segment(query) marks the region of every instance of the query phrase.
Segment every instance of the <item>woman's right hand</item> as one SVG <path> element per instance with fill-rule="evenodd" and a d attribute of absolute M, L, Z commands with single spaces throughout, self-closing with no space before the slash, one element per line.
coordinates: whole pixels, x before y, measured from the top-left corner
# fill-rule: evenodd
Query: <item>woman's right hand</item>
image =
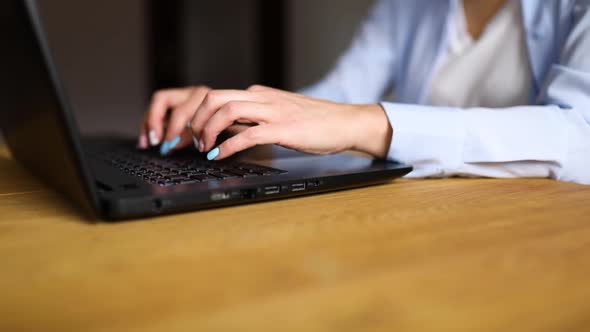
<path fill-rule="evenodd" d="M 192 130 L 186 126 L 191 120 L 208 93 L 211 89 L 205 86 L 198 86 L 185 88 L 161 90 L 154 93 L 149 109 L 142 120 L 138 144 L 138 148 L 142 149 L 146 149 L 150 146 L 156 146 L 160 145 L 160 153 L 164 155 L 193 143 L 193 137 Z"/>

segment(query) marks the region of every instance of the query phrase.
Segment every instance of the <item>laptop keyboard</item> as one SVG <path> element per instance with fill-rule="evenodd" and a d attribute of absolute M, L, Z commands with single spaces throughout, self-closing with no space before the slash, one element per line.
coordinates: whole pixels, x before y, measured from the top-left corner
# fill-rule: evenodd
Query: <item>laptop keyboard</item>
<path fill-rule="evenodd" d="M 208 161 L 198 160 L 194 155 L 188 156 L 161 157 L 148 152 L 119 150 L 120 151 L 110 151 L 100 152 L 98 157 L 114 167 L 119 169 L 125 173 L 143 180 L 151 184 L 162 186 L 171 186 L 189 184 L 212 181 L 218 181 L 227 179 L 266 176 L 281 174 L 286 173 L 286 171 L 258 165 L 248 164 L 236 164 L 226 163 L 219 161 Z"/>

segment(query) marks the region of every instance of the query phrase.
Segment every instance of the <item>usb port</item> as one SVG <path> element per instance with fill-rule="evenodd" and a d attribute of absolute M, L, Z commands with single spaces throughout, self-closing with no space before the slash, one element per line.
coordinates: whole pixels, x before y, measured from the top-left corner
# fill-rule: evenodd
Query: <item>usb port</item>
<path fill-rule="evenodd" d="M 211 196 L 211 200 L 216 201 L 218 201 L 227 200 L 231 198 L 231 193 L 213 193 Z"/>
<path fill-rule="evenodd" d="M 309 181 L 307 182 L 307 186 L 308 188 L 312 188 L 319 187 L 320 186 L 320 182 L 318 180 L 312 180 L 314 181 Z"/>
<path fill-rule="evenodd" d="M 306 184 L 304 183 L 296 183 L 291 185 L 291 191 L 294 192 L 302 191 L 306 190 Z"/>
<path fill-rule="evenodd" d="M 264 187 L 264 191 L 263 191 L 265 195 L 272 195 L 280 193 L 280 186 L 276 185 L 278 186 L 270 186 Z"/>

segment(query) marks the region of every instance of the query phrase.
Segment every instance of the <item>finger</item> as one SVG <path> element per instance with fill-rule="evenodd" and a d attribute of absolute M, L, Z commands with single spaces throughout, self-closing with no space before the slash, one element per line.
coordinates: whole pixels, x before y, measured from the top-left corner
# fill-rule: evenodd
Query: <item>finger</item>
<path fill-rule="evenodd" d="M 278 144 L 281 140 L 280 136 L 282 132 L 279 128 L 273 125 L 259 125 L 250 128 L 235 136 L 230 138 L 208 153 L 207 158 L 210 160 L 220 160 L 231 156 L 238 152 L 251 148 L 257 145 L 270 144 Z"/>
<path fill-rule="evenodd" d="M 184 89 L 177 89 L 163 90 L 159 91 L 154 94 L 145 120 L 146 124 L 148 137 L 151 145 L 157 145 L 162 141 L 164 130 L 164 120 L 169 109 L 178 105 L 185 101 L 190 95 L 190 88 Z"/>
<path fill-rule="evenodd" d="M 226 129 L 225 131 L 228 135 L 229 137 L 234 136 L 252 127 L 253 127 L 254 124 L 234 124 Z"/>
<path fill-rule="evenodd" d="M 213 114 L 205 124 L 200 137 L 201 141 L 203 142 L 205 151 L 207 151 L 213 147 L 219 134 L 237 122 L 247 121 L 259 124 L 266 124 L 273 119 L 273 111 L 270 105 L 255 102 L 241 101 L 230 101 L 221 107 L 218 111 Z"/>
<path fill-rule="evenodd" d="M 139 133 L 138 143 L 137 144 L 137 148 L 143 150 L 147 149 L 149 146 L 149 141 L 145 124 L 145 117 L 141 122 Z"/>
<path fill-rule="evenodd" d="M 253 92 L 237 90 L 213 90 L 208 92 L 205 98 L 199 107 L 192 120 L 191 125 L 193 132 L 198 139 L 200 139 L 204 125 L 212 115 L 220 109 L 224 105 L 230 101 L 242 101 L 263 102 L 260 94 Z"/>
<path fill-rule="evenodd" d="M 188 123 L 192 118 L 197 109 L 200 105 L 210 89 L 204 87 L 200 87 L 193 90 L 189 98 L 182 103 L 176 106 L 170 113 L 164 139 L 165 141 L 169 141 L 182 134 L 186 128 Z"/>
<path fill-rule="evenodd" d="M 137 145 L 137 148 L 141 150 L 145 150 L 148 149 L 149 145 L 148 138 L 146 134 L 143 134 L 139 136 L 139 137 Z"/>
<path fill-rule="evenodd" d="M 188 146 L 195 146 L 195 149 L 198 149 L 198 140 L 195 144 L 195 140 L 191 129 L 186 127 L 185 128 L 180 135 L 181 139 L 180 142 L 178 146 L 173 148 L 173 150 L 176 150 L 181 149 Z"/>
<path fill-rule="evenodd" d="M 227 139 L 236 135 L 256 125 L 251 123 L 246 125 L 244 124 L 236 124 L 232 125 L 226 129 L 221 133 L 219 135 L 216 140 L 218 142 L 227 140 Z M 203 146 L 203 150 L 205 151 L 204 148 Z"/>
<path fill-rule="evenodd" d="M 184 129 L 180 134 L 169 140 L 163 142 L 160 146 L 160 153 L 163 157 L 172 153 L 176 150 L 179 150 L 183 148 L 192 144 L 198 149 L 199 143 L 194 137 L 191 129 L 186 125 Z"/>

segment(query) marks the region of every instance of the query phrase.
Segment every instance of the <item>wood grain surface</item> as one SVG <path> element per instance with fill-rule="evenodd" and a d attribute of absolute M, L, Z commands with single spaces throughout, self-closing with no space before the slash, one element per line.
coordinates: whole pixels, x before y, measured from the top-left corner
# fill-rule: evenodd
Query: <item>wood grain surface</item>
<path fill-rule="evenodd" d="M 117 224 L 87 223 L 70 203 L 25 174 L 2 149 L 0 163 L 0 331 L 402 331 L 590 331 L 590 187 L 539 179 L 507 180 L 470 179 L 426 180 L 400 180 L 386 185 L 308 197 L 191 213 Z"/>

